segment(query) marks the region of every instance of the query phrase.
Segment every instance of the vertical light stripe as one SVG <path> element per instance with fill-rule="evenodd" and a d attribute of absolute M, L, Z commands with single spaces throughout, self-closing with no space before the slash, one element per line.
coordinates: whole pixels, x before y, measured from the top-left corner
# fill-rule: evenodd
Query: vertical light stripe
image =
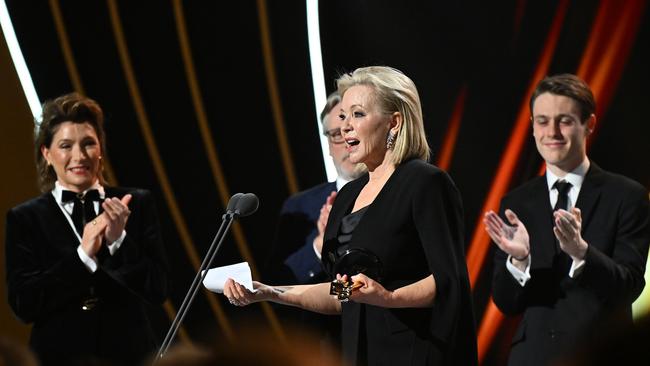
<path fill-rule="evenodd" d="M 612 0 L 603 0 L 601 4 L 594 22 L 588 42 L 588 46 L 583 54 L 578 71 L 578 76 L 584 79 L 590 86 L 597 100 L 599 116 L 605 115 L 623 72 L 636 37 L 638 33 L 638 28 L 643 16 L 647 1 L 639 0 L 628 1 L 623 4 Z M 649 313 L 650 309 L 650 289 L 647 285 L 632 306 L 634 320 Z M 596 123 L 596 129 L 589 135 L 589 142 L 593 141 L 598 134 L 600 123 Z M 645 270 L 645 277 L 647 283 L 649 278 L 649 271 Z M 611 23 L 615 23 L 615 29 L 611 28 Z M 600 54 L 595 49 L 599 47 Z M 588 149 L 592 145 L 588 143 Z"/>
<path fill-rule="evenodd" d="M 261 41 L 267 84 L 277 138 L 287 181 L 289 193 L 293 194 L 298 191 L 298 186 L 288 140 L 284 124 L 282 107 L 278 84 L 277 83 L 276 72 L 274 64 L 271 39 L 266 6 L 266 0 L 257 0 L 258 14 Z"/>
<path fill-rule="evenodd" d="M 60 8 L 59 0 L 49 0 L 49 3 L 58 37 L 68 72 L 75 91 L 83 95 L 86 95 L 74 58 Z M 109 183 L 116 186 L 119 184 L 106 155 L 104 154 L 103 164 L 108 176 Z M 176 315 L 176 311 L 170 300 L 166 300 L 163 307 L 170 320 L 174 319 Z M 185 329 L 181 328 L 179 332 L 179 336 L 184 343 L 189 343 L 190 339 Z"/>
<path fill-rule="evenodd" d="M 74 59 L 62 14 L 60 9 L 59 0 L 49 0 L 49 4 L 53 17 L 54 23 L 57 33 L 58 38 L 71 81 L 72 84 L 75 91 L 83 95 L 86 95 L 85 91 L 77 70 L 78 70 Z"/>
<path fill-rule="evenodd" d="M 182 5 L 180 0 L 172 0 L 177 31 L 187 80 L 199 127 L 212 173 L 214 179 L 224 208 L 230 199 L 230 195 L 210 129 L 208 120 L 203 103 L 203 99 L 195 69 Z M 239 250 L 242 256 L 250 265 L 254 278 L 260 278 L 260 274 L 257 270 L 242 229 L 237 221 L 233 226 L 233 233 Z M 262 301 L 261 305 L 266 316 L 275 332 L 284 340 L 284 333 L 274 312 L 268 303 Z"/>
<path fill-rule="evenodd" d="M 604 115 L 613 96 L 628 59 L 642 20 L 647 1 L 643 0 L 629 0 L 623 5 L 619 2 L 611 0 L 606 0 L 605 3 L 614 3 L 620 7 L 616 17 L 609 13 L 614 20 L 609 22 L 610 26 L 604 34 L 601 44 L 613 45 L 609 47 L 603 47 L 600 57 L 587 60 L 583 60 L 583 62 L 594 64 L 596 68 L 591 76 L 583 76 L 592 89 L 598 103 L 597 109 L 600 116 Z M 611 23 L 615 23 L 615 30 L 611 30 Z M 594 138 L 595 134 L 591 133 L 590 139 Z"/>
<path fill-rule="evenodd" d="M 489 298 L 480 326 L 477 336 L 478 354 L 479 364 L 482 364 L 492 342 L 504 319 L 504 316 L 497 307 L 493 301 L 492 297 Z"/>
<path fill-rule="evenodd" d="M 467 88 L 464 84 L 457 97 L 450 120 L 447 125 L 449 126 L 447 131 L 437 160 L 436 165 L 443 170 L 448 171 L 450 167 L 452 158 L 460 128 L 464 109 L 467 91 Z"/>
<path fill-rule="evenodd" d="M 545 76 L 549 67 L 557 44 L 568 7 L 568 0 L 563 0 L 558 4 L 556 12 L 534 73 L 530 81 L 528 89 L 521 103 L 515 125 L 499 165 L 473 234 L 466 260 L 470 277 L 470 285 L 474 287 L 485 261 L 490 243 L 490 239 L 485 230 L 482 222 L 484 213 L 490 210 L 497 210 L 499 206 L 499 201 L 509 188 L 516 165 L 530 128 L 529 110 L 528 102 L 539 80 Z M 502 315 L 489 306 L 484 314 L 478 330 L 478 346 L 479 364 L 482 364 L 485 356 L 501 323 Z"/>
<path fill-rule="evenodd" d="M 595 96 L 607 93 L 612 94 L 615 89 L 629 55 L 629 50 L 638 31 L 638 26 L 644 11 L 646 1 L 629 1 L 624 4 L 611 0 L 603 0 L 600 4 L 578 71 L 578 76 L 582 77 L 590 86 Z M 480 361 L 485 354 L 504 317 L 496 308 L 491 300 L 480 325 L 478 337 Z M 599 109 L 601 114 L 605 114 L 607 107 L 607 97 L 603 106 L 599 99 Z M 612 31 L 607 24 L 616 24 L 616 28 Z M 545 164 L 541 165 L 540 174 L 544 173 Z M 613 4 L 619 7 L 613 9 Z M 639 311 L 638 305 L 635 310 Z"/>
<path fill-rule="evenodd" d="M 12 59 L 29 106 L 35 121 L 37 121 L 37 128 L 42 114 L 41 103 L 36 91 L 30 74 L 26 64 L 15 33 L 6 4 L 4 0 L 0 0 L 0 24 Z"/>
<path fill-rule="evenodd" d="M 610 30 L 605 26 L 609 15 L 613 10 L 614 2 L 604 0 L 600 2 L 599 7 L 591 27 L 591 32 L 581 58 L 581 62 L 578 68 L 576 75 L 585 80 L 590 78 L 598 61 L 595 56 L 597 49 L 600 45 L 599 42 L 603 40 L 603 32 L 609 32 Z"/>
<path fill-rule="evenodd" d="M 107 0 L 112 27 L 120 59 L 139 124 L 153 165 L 170 212 L 184 247 L 192 264 L 197 271 L 200 267 L 200 262 L 186 224 L 176 201 L 157 147 L 146 112 L 132 67 L 119 16 L 119 11 L 115 0 Z M 204 289 L 207 299 L 227 339 L 234 342 L 234 334 L 231 326 L 223 310 L 213 294 Z"/>
<path fill-rule="evenodd" d="M 207 116 L 202 100 L 203 100 L 195 69 L 188 37 L 186 27 L 182 4 L 180 0 L 172 0 L 176 25 L 176 28 L 188 85 L 199 128 L 212 174 L 216 184 L 220 199 L 225 208 L 230 198 L 230 195 L 226 181 L 223 175 L 219 157 L 212 136 Z"/>
<path fill-rule="evenodd" d="M 530 117 L 528 102 L 536 86 L 537 82 L 545 76 L 553 56 L 568 7 L 568 0 L 562 0 L 559 4 L 542 51 L 538 64 L 532 77 L 527 91 L 522 100 L 515 125 L 501 159 L 498 168 L 474 231 L 466 259 L 470 277 L 470 282 L 473 287 L 481 271 L 491 240 L 485 231 L 482 220 L 485 212 L 498 209 L 501 197 L 507 192 L 520 154 L 530 130 Z"/>
<path fill-rule="evenodd" d="M 56 31 L 71 82 L 75 91 L 83 95 L 86 95 L 76 64 L 70 44 L 65 25 L 58 0 L 49 0 L 49 5 L 51 10 Z M 117 178 L 111 165 L 106 152 L 104 152 L 102 162 L 109 184 L 114 185 L 118 185 Z"/>
<path fill-rule="evenodd" d="M 320 120 L 320 112 L 325 107 L 327 96 L 324 77 L 324 72 L 322 60 L 322 52 L 320 36 L 319 15 L 318 9 L 319 5 L 319 0 L 306 0 L 306 14 L 307 22 L 308 44 L 314 97 L 316 117 L 315 119 L 319 133 L 319 139 L 322 151 L 323 159 L 328 181 L 335 181 L 338 175 L 334 164 L 329 154 L 329 145 L 326 137 L 323 133 L 323 126 Z"/>

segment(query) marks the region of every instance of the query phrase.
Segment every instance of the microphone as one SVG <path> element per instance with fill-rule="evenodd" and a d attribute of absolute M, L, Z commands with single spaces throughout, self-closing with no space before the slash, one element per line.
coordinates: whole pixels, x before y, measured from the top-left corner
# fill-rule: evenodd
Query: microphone
<path fill-rule="evenodd" d="M 208 272 L 207 270 L 211 265 L 233 221 L 238 217 L 244 217 L 253 214 L 259 208 L 259 199 L 254 193 L 236 193 L 230 199 L 226 208 L 226 212 L 222 217 L 222 222 L 206 254 L 198 272 L 195 277 L 171 326 L 154 360 L 153 364 L 155 365 L 158 359 L 162 358 L 167 351 L 177 332 L 192 302 Z"/>
<path fill-rule="evenodd" d="M 236 202 L 235 215 L 239 217 L 243 217 L 248 216 L 256 212 L 259 206 L 259 199 L 255 194 L 251 193 L 246 193 L 241 196 Z"/>

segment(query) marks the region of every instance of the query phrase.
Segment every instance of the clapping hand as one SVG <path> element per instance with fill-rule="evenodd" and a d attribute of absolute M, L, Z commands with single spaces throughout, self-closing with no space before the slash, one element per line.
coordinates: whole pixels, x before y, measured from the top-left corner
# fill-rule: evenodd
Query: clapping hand
<path fill-rule="evenodd" d="M 107 225 L 106 213 L 104 212 L 91 221 L 87 223 L 84 227 L 81 244 L 81 248 L 89 257 L 94 258 L 101 247 L 104 235 Z"/>
<path fill-rule="evenodd" d="M 555 235 L 558 240 L 561 250 L 568 254 L 573 260 L 581 260 L 585 257 L 588 245 L 581 236 L 581 224 L 582 220 L 581 216 L 581 212 L 579 208 L 572 208 L 571 212 L 561 209 L 554 212 L 554 221 L 555 225 L 553 229 Z"/>
<path fill-rule="evenodd" d="M 108 243 L 111 243 L 119 239 L 123 232 L 129 216 L 131 212 L 128 207 L 128 205 L 133 195 L 128 194 L 120 199 L 115 197 L 106 199 L 102 204 L 106 221 L 106 229 L 104 235 Z"/>
<path fill-rule="evenodd" d="M 332 206 L 336 196 L 338 192 L 334 191 L 327 197 L 326 201 L 321 208 L 319 217 L 316 223 L 317 224 L 318 234 L 314 240 L 313 244 L 315 249 L 320 253 L 322 250 L 323 241 L 324 233 Z"/>
<path fill-rule="evenodd" d="M 127 206 L 132 197 L 129 193 L 121 199 L 115 198 L 106 199 L 102 204 L 104 211 L 91 221 L 86 224 L 83 231 L 81 246 L 84 251 L 89 257 L 94 258 L 100 249 L 104 238 L 111 244 L 121 236 L 127 221 L 130 211 Z"/>
<path fill-rule="evenodd" d="M 508 209 L 504 212 L 510 224 L 508 226 L 494 211 L 488 211 L 485 215 L 483 221 L 487 232 L 491 238 L 501 250 L 508 254 L 518 261 L 525 261 L 530 254 L 529 236 L 526 228 L 513 211 Z"/>

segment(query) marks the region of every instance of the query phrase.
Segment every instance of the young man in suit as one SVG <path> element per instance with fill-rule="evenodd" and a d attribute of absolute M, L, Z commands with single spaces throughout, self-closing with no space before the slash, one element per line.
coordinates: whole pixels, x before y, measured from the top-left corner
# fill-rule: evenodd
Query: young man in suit
<path fill-rule="evenodd" d="M 628 178 L 604 171 L 586 156 L 587 139 L 596 124 L 594 96 L 586 83 L 574 75 L 562 74 L 543 79 L 538 85 L 530 100 L 531 118 L 536 148 L 546 163 L 546 175 L 536 178 L 510 192 L 501 201 L 500 216 L 491 211 L 484 216 L 486 230 L 497 246 L 493 279 L 493 298 L 500 310 L 508 315 L 524 314 L 512 341 L 509 365 L 544 365 L 574 350 L 577 344 L 589 341 L 590 337 L 602 331 L 604 322 L 609 321 L 632 323 L 631 305 L 645 287 L 644 274 L 650 236 L 650 227 L 648 194 L 644 187 Z"/>

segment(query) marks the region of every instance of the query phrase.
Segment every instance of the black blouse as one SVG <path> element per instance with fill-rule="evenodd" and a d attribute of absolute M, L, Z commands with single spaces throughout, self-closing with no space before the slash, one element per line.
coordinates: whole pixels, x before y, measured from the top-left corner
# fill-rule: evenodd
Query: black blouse
<path fill-rule="evenodd" d="M 337 237 L 340 244 L 346 244 L 351 241 L 354 230 L 363 217 L 365 212 L 369 206 L 366 206 L 358 210 L 343 217 L 342 219 L 338 237 Z"/>

